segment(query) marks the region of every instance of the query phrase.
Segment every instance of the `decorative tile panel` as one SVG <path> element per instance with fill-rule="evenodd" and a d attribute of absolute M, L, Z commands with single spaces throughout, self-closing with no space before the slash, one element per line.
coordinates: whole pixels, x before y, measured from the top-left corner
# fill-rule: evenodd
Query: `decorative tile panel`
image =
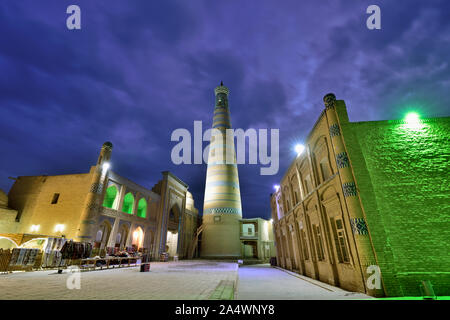
<path fill-rule="evenodd" d="M 340 136 L 340 128 L 338 124 L 336 123 L 334 124 L 333 124 L 329 127 L 330 137 L 339 136 Z"/>
<path fill-rule="evenodd" d="M 368 233 L 368 229 L 365 221 L 364 218 L 351 218 L 350 220 L 353 234 L 360 235 L 367 235 Z"/>
<path fill-rule="evenodd" d="M 103 189 L 103 184 L 99 183 L 94 183 L 91 185 L 90 192 L 98 194 L 101 194 Z"/>
<path fill-rule="evenodd" d="M 345 197 L 354 196 L 358 195 L 357 194 L 357 191 L 356 186 L 354 182 L 346 182 L 348 183 L 343 183 L 343 192 Z"/>
<path fill-rule="evenodd" d="M 338 168 L 342 168 L 349 167 L 350 165 L 348 156 L 346 152 L 342 152 L 336 155 L 336 161 Z"/>
<path fill-rule="evenodd" d="M 204 214 L 215 214 L 219 213 L 230 214 L 241 214 L 241 212 L 240 210 L 235 208 L 224 207 L 222 208 L 214 208 L 206 209 L 204 212 Z"/>

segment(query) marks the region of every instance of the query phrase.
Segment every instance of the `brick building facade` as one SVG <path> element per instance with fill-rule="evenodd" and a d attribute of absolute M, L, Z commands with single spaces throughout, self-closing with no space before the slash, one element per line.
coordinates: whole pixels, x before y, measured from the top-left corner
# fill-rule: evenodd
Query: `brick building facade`
<path fill-rule="evenodd" d="M 152 189 L 148 189 L 121 176 L 109 169 L 109 163 L 112 151 L 112 144 L 108 142 L 103 145 L 96 165 L 91 167 L 90 171 L 86 173 L 48 176 L 21 176 L 17 178 L 8 195 L 0 212 L 0 236 L 4 237 L 2 243 L 7 246 L 6 238 L 11 239 L 18 245 L 33 238 L 64 237 L 78 241 L 91 242 L 96 249 L 108 251 L 131 249 L 150 253 L 156 260 L 162 252 L 169 252 L 170 256 L 185 257 L 192 242 L 199 223 L 198 211 L 194 205 L 194 200 L 186 184 L 170 172 L 165 171 L 162 178 Z"/>
<path fill-rule="evenodd" d="M 450 183 L 449 179 L 450 147 L 450 117 L 423 119 L 415 122 L 400 120 L 361 122 L 349 122 L 344 101 L 335 99 L 333 93 L 324 96 L 325 108 L 305 141 L 305 150 L 291 164 L 281 181 L 279 190 L 271 195 L 271 203 L 278 262 L 279 266 L 319 280 L 353 291 L 364 292 L 373 296 L 421 296 L 421 281 L 430 280 L 437 295 L 448 295 L 450 291 L 450 257 L 448 253 L 450 242 Z"/>

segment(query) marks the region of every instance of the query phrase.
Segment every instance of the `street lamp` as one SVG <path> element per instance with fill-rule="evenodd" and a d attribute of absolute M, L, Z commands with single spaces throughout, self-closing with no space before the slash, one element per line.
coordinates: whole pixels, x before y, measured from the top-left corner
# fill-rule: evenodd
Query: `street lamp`
<path fill-rule="evenodd" d="M 305 146 L 301 144 L 296 144 L 294 148 L 294 149 L 297 154 L 298 157 L 304 150 L 305 148 Z"/>
<path fill-rule="evenodd" d="M 407 127 L 412 129 L 416 128 L 416 129 L 421 127 L 421 123 L 419 114 L 415 112 L 410 112 L 408 113 L 407 113 L 404 119 Z"/>
<path fill-rule="evenodd" d="M 102 168 L 105 173 L 110 167 L 110 163 L 109 162 L 105 162 L 105 164 L 104 162 Z"/>

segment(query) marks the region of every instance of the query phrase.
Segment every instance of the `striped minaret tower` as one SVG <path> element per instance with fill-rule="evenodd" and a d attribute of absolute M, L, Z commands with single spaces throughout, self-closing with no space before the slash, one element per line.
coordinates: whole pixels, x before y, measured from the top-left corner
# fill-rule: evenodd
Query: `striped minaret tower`
<path fill-rule="evenodd" d="M 241 258 L 240 225 L 239 221 L 242 217 L 242 212 L 238 173 L 235 152 L 234 139 L 226 139 L 226 129 L 231 129 L 231 125 L 230 114 L 228 104 L 228 99 L 229 89 L 221 84 L 215 90 L 215 106 L 208 162 L 205 191 L 203 215 L 203 230 L 201 246 L 201 257 L 210 258 Z"/>

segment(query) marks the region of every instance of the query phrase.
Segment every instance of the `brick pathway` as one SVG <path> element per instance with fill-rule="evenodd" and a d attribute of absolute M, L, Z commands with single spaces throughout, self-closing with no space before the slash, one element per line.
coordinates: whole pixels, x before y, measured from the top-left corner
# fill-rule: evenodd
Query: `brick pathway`
<path fill-rule="evenodd" d="M 183 261 L 175 262 L 151 262 L 151 272 L 140 273 L 138 267 L 81 272 L 80 278 L 81 289 L 68 289 L 66 283 L 70 275 L 66 269 L 61 275 L 54 270 L 16 273 L 10 274 L 0 274 L 0 299 L 46 299 L 85 299 L 89 300 L 102 299 L 142 299 L 163 300 L 228 299 L 233 298 L 233 285 L 238 279 L 237 294 L 237 299 L 261 300 L 268 299 L 284 300 L 293 299 L 371 299 L 363 294 L 353 293 L 304 277 L 265 265 L 255 265 L 238 267 L 235 263 L 199 260 Z"/>
<path fill-rule="evenodd" d="M 257 265 L 241 266 L 239 269 L 239 280 L 237 294 L 237 299 L 248 300 L 312 300 L 359 299 L 372 299 L 372 297 L 359 293 L 349 292 L 333 286 L 290 272 L 286 272 L 280 269 L 271 267 L 268 265 Z"/>
<path fill-rule="evenodd" d="M 165 263 L 159 262 L 151 262 L 151 272 L 140 273 L 138 267 L 81 272 L 81 289 L 68 290 L 66 283 L 70 274 L 65 270 L 61 275 L 54 270 L 16 273 L 0 275 L 0 299 L 107 299 L 155 299 L 174 300 L 185 299 L 189 300 L 196 299 L 207 299 L 212 296 L 221 283 L 228 283 L 237 279 L 237 265 L 233 263 L 197 260 L 187 261 L 169 262 Z"/>

